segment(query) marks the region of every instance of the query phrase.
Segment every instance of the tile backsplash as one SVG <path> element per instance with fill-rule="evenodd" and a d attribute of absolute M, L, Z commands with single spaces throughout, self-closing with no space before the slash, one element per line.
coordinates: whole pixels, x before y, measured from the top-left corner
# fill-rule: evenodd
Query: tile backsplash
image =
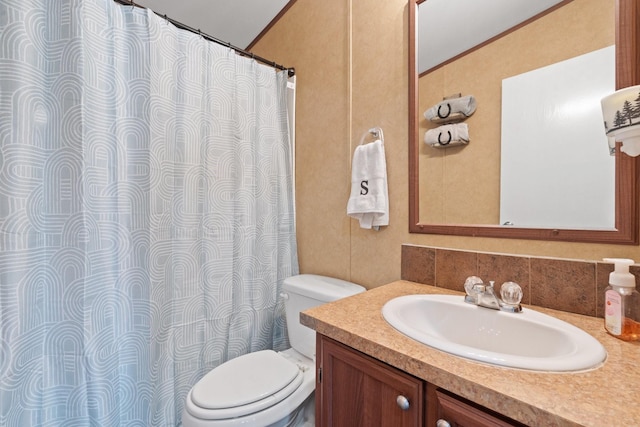
<path fill-rule="evenodd" d="M 609 273 L 613 272 L 613 264 L 603 262 L 476 252 L 404 244 L 402 248 L 401 261 L 401 279 L 464 292 L 464 281 L 469 276 L 476 275 L 486 282 L 494 280 L 497 288 L 506 281 L 514 281 L 522 287 L 524 295 L 522 303 L 596 317 L 603 317 L 603 308 L 604 290 L 608 285 Z M 629 270 L 640 279 L 640 266 L 635 265 Z"/>

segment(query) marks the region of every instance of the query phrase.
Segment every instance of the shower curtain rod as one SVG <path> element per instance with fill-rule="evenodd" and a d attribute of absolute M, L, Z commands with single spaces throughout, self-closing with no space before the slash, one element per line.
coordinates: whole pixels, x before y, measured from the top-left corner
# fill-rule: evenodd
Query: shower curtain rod
<path fill-rule="evenodd" d="M 243 56 L 252 58 L 259 62 L 280 70 L 287 70 L 289 78 L 295 75 L 295 68 L 288 68 L 275 62 L 271 61 L 240 48 L 233 45 L 229 42 L 225 42 L 212 36 L 202 32 L 198 29 L 195 29 L 187 25 L 168 17 L 152 10 L 156 14 L 180 29 L 186 30 L 199 35 L 210 41 L 227 47 L 234 50 L 237 53 Z M 142 8 L 146 8 L 138 4 L 131 0 L 113 0 L 117 3 L 130 6 Z"/>

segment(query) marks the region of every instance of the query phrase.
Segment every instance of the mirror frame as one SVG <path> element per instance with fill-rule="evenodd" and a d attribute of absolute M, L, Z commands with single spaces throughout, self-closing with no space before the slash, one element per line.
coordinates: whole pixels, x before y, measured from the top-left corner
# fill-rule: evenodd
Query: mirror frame
<path fill-rule="evenodd" d="M 596 230 L 553 228 L 528 228 L 494 225 L 448 224 L 431 224 L 419 222 L 419 154 L 420 145 L 418 114 L 418 82 L 416 33 L 417 29 L 417 6 L 425 0 L 409 0 L 408 12 L 409 26 L 409 179 L 409 233 L 520 239 L 638 245 L 639 220 L 638 175 L 640 158 L 630 157 L 621 153 L 617 142 L 615 165 L 615 228 L 610 230 Z M 640 84 L 640 3 L 635 0 L 616 0 L 616 89 Z"/>

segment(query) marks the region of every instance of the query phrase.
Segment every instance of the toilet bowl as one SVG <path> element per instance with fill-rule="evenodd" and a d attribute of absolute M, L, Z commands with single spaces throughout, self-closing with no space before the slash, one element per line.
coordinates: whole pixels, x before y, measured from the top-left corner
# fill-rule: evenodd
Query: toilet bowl
<path fill-rule="evenodd" d="M 202 427 L 261 426 L 285 426 L 304 425 L 294 423 L 307 418 L 314 420 L 313 393 L 315 386 L 315 362 L 291 349 L 278 353 L 268 350 L 252 353 L 233 359 L 212 370 L 195 385 L 188 394 L 182 419 L 184 427 Z"/>
<path fill-rule="evenodd" d="M 182 420 L 184 427 L 227 427 L 238 426 L 265 427 L 314 426 L 315 352 L 315 332 L 299 323 L 299 312 L 318 305 L 362 292 L 364 288 L 353 283 L 329 277 L 305 274 L 284 279 L 283 286 L 288 334 L 292 348 L 281 352 L 264 350 L 244 355 L 228 361 L 210 371 L 190 390 L 186 399 Z"/>

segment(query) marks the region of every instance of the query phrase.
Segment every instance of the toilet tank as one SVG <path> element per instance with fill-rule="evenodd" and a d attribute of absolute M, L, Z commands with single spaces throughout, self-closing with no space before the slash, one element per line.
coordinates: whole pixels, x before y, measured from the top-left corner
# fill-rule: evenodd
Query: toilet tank
<path fill-rule="evenodd" d="M 285 300 L 286 317 L 289 341 L 291 345 L 295 350 L 311 359 L 315 359 L 315 346 L 316 342 L 315 331 L 301 324 L 299 320 L 300 312 L 319 305 L 363 292 L 365 288 L 354 283 L 330 277 L 310 274 L 303 274 L 286 278 L 283 283 L 283 289 Z"/>

